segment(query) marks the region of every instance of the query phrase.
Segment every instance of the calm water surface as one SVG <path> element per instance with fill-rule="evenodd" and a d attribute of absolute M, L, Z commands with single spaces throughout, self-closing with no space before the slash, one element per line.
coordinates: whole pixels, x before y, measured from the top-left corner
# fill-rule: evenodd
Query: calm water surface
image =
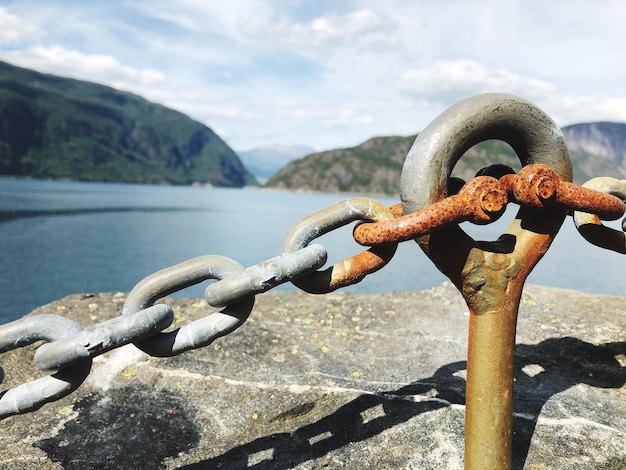
<path fill-rule="evenodd" d="M 253 189 L 242 190 L 121 184 L 0 179 L 0 322 L 20 317 L 38 306 L 73 293 L 115 291 L 127 292 L 141 279 L 158 270 L 196 256 L 218 254 L 232 258 L 247 267 L 278 255 L 284 235 L 300 218 L 350 196 L 276 192 Z M 530 276 L 527 282 L 602 294 L 626 295 L 626 256 L 596 248 L 580 237 L 569 217 L 549 251 Z M 361 293 L 423 290 L 437 285 L 445 280 L 414 242 L 404 242 L 389 265 L 346 291 Z M 352 239 L 350 226 L 318 239 L 329 251 L 329 262 L 336 262 L 362 249 Z M 499 222 L 485 227 L 463 225 L 476 239 L 494 239 L 513 217 L 517 208 L 513 206 Z M 202 297 L 206 284 L 185 289 L 177 297 Z M 392 205 L 398 199 L 375 197 L 384 204 Z M 294 290 L 289 284 L 279 290 Z"/>

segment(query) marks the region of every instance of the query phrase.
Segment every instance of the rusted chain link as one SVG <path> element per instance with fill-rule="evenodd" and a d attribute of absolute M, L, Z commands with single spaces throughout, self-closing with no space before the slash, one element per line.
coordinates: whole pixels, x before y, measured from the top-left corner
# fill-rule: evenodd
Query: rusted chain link
<path fill-rule="evenodd" d="M 376 222 L 383 221 L 393 221 L 394 215 L 387 207 L 373 200 L 364 198 L 353 198 L 335 204 L 326 209 L 309 215 L 296 224 L 287 234 L 282 246 L 282 253 L 288 253 L 303 248 L 314 239 L 335 229 L 344 226 L 353 221 L 364 220 Z M 310 293 L 327 293 L 342 287 L 357 283 L 367 275 L 376 271 L 388 263 L 395 253 L 397 247 L 397 243 L 389 243 L 384 246 L 376 247 L 348 258 L 323 271 L 318 271 L 292 281 L 299 288 Z"/>
<path fill-rule="evenodd" d="M 580 186 L 559 180 L 555 172 L 545 164 L 536 163 L 523 167 L 518 174 L 506 174 L 498 180 L 489 176 L 478 176 L 464 185 L 459 192 L 418 211 L 381 222 L 361 223 L 355 227 L 353 235 L 356 242 L 365 246 L 370 246 L 419 238 L 438 228 L 467 221 L 477 224 L 483 224 L 493 222 L 501 216 L 509 201 L 526 207 L 541 208 L 556 206 L 573 211 L 582 211 L 589 213 L 602 220 L 614 220 L 624 215 L 624 202 L 614 195 L 585 186 Z M 617 188 L 612 192 L 621 194 Z"/>
<path fill-rule="evenodd" d="M 368 246 L 404 241 L 420 237 L 427 234 L 431 231 L 444 226 L 469 221 L 479 224 L 485 224 L 496 220 L 503 214 L 507 201 L 507 195 L 496 179 L 488 176 L 481 176 L 475 178 L 463 186 L 460 192 L 417 212 L 381 222 L 365 223 L 360 224 L 354 229 L 353 234 L 355 241 L 361 245 Z"/>
<path fill-rule="evenodd" d="M 557 174 L 547 165 L 538 163 L 523 167 L 517 175 L 505 175 L 500 180 L 503 186 L 512 197 L 512 201 L 524 206 L 540 208 L 555 206 L 563 207 L 571 211 L 577 211 L 594 214 L 602 220 L 616 220 L 624 214 L 624 204 L 622 200 L 606 192 L 599 191 L 585 185 L 579 186 L 569 182 L 559 180 Z"/>

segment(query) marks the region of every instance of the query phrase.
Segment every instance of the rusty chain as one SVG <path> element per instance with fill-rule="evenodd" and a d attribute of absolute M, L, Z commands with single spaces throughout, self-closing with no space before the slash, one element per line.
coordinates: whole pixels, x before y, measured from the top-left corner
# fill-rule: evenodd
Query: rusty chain
<path fill-rule="evenodd" d="M 567 152 L 550 122 L 544 136 L 527 136 L 517 128 L 505 129 L 502 133 L 520 156 L 523 165 L 518 173 L 502 165 L 487 167 L 467 183 L 450 176 L 452 167 L 467 148 L 481 140 L 500 136 L 500 127 L 494 125 L 501 110 L 506 107 L 527 126 L 542 126 L 546 118 L 533 105 L 508 95 L 484 96 L 462 102 L 452 111 L 439 117 L 418 137 L 403 168 L 401 197 L 403 202 L 389 208 L 372 199 L 352 198 L 307 216 L 292 227 L 285 238 L 279 255 L 246 269 L 232 259 L 213 255 L 198 257 L 159 271 L 141 280 L 128 295 L 120 317 L 85 328 L 57 314 L 31 315 L 0 326 L 0 353 L 44 341 L 34 352 L 34 363 L 38 369 L 52 373 L 2 392 L 0 396 L 0 419 L 35 410 L 76 390 L 89 375 L 93 357 L 131 343 L 151 356 L 172 356 L 207 345 L 240 327 L 251 314 L 256 296 L 288 281 L 310 293 L 325 293 L 359 282 L 367 275 L 380 269 L 391 260 L 399 242 L 414 240 L 461 291 L 470 307 L 470 349 L 474 340 L 488 344 L 489 339 L 472 340 L 493 327 L 478 327 L 482 313 L 496 309 L 494 305 L 484 306 L 479 289 L 475 292 L 468 272 L 478 269 L 472 260 L 470 239 L 457 225 L 461 223 L 488 224 L 498 219 L 511 202 L 520 206 L 519 218 L 539 228 L 529 235 L 521 222 L 514 222 L 501 243 L 514 243 L 501 253 L 514 253 L 517 244 L 531 254 L 529 261 L 510 265 L 521 272 L 516 287 L 520 295 L 525 276 L 544 253 L 565 216 L 571 215 L 581 235 L 595 245 L 626 254 L 626 217 L 622 222 L 622 231 L 601 225 L 602 220 L 617 220 L 625 214 L 626 181 L 613 178 L 595 178 L 581 186 L 571 183 L 571 169 Z M 163 332 L 172 324 L 174 315 L 169 305 L 156 302 L 166 296 L 210 279 L 216 280 L 206 287 L 205 298 L 210 307 L 224 308 L 170 332 Z M 361 245 L 372 247 L 323 270 L 319 270 L 327 261 L 327 251 L 322 245 L 310 243 L 320 236 L 355 221 L 353 239 Z M 439 127 L 450 122 L 460 130 L 462 145 L 449 155 L 429 161 L 416 160 L 421 151 L 430 156 L 449 150 L 440 148 Z M 466 453 L 471 425 L 470 412 L 480 415 L 480 407 L 473 405 L 469 397 L 476 366 L 468 356 L 468 388 L 466 432 Z M 479 103 L 481 116 L 493 120 L 475 126 L 471 112 L 465 123 L 458 123 L 459 109 Z M 413 173 L 430 172 L 431 188 L 416 187 Z M 489 463 L 483 468 L 506 468 L 506 452 Z M 502 298 L 510 288 L 497 283 L 494 287 Z M 553 147 L 542 145 L 541 139 L 550 139 L 556 136 Z M 512 355 L 512 347 L 504 340 L 505 349 L 502 356 Z M 482 250 L 485 265 L 489 265 L 491 253 Z M 510 440 L 505 426 L 498 434 Z M 511 312 L 513 333 L 517 311 Z M 556 222 L 548 221 L 545 213 L 551 214 Z M 467 452 L 466 462 L 472 461 L 472 452 Z"/>
<path fill-rule="evenodd" d="M 508 173 L 498 180 L 490 176 L 478 176 L 462 186 L 459 193 L 448 197 L 421 210 L 383 222 L 362 223 L 355 227 L 353 234 L 356 242 L 367 247 L 388 243 L 404 241 L 424 236 L 438 228 L 467 221 L 477 224 L 486 224 L 496 221 L 503 214 L 508 202 L 514 202 L 521 206 L 540 208 L 556 206 L 572 211 L 576 211 L 576 217 L 581 220 L 582 214 L 591 214 L 594 220 L 616 220 L 624 214 L 624 206 L 626 182 L 614 179 L 613 186 L 595 186 L 598 190 L 593 189 L 589 184 L 581 186 L 559 180 L 555 172 L 545 164 L 536 163 L 523 167 L 518 174 Z M 576 224 L 579 229 L 582 224 L 592 222 L 581 222 Z"/>

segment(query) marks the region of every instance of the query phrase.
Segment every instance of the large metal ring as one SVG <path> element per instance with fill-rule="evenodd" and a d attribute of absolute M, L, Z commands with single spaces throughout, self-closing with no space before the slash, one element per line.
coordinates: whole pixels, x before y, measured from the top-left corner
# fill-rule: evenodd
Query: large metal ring
<path fill-rule="evenodd" d="M 497 139 L 508 143 L 516 153 L 523 166 L 533 163 L 545 163 L 557 173 L 560 180 L 572 181 L 572 169 L 568 151 L 562 131 L 544 112 L 530 102 L 512 95 L 495 93 L 480 95 L 458 102 L 432 121 L 417 137 L 407 156 L 401 173 L 400 194 L 405 215 L 428 206 L 448 196 L 448 184 L 453 168 L 463 154 L 474 145 L 489 139 Z"/>
<path fill-rule="evenodd" d="M 221 256 L 210 255 L 195 258 L 157 272 L 145 278 L 131 290 L 123 307 L 123 314 L 132 314 L 152 305 L 156 300 L 188 287 L 209 279 L 222 279 L 243 272 L 244 268 L 234 260 Z M 228 306 L 220 312 L 213 313 L 173 331 L 165 333 L 158 333 L 140 341 L 134 342 L 135 346 L 152 356 L 165 357 L 177 355 L 185 351 L 205 346 L 211 343 L 216 339 L 233 331 L 244 323 L 250 314 L 254 304 L 254 296 L 250 295 Z"/>
<path fill-rule="evenodd" d="M 92 363 L 91 358 L 83 358 L 73 365 L 62 369 L 57 373 L 39 378 L 12 388 L 0 394 L 0 419 L 13 415 L 37 410 L 46 403 L 58 400 L 69 394 L 78 388 L 89 374 Z M 81 327 L 73 321 L 62 316 L 49 314 L 27 316 L 15 321 L 0 326 L 0 353 L 29 345 L 41 340 L 48 341 L 53 341 L 77 334 L 83 331 Z"/>

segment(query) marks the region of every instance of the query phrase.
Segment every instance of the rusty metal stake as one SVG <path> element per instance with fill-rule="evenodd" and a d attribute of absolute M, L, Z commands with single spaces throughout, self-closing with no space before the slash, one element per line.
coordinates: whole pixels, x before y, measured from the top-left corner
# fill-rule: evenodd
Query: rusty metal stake
<path fill-rule="evenodd" d="M 512 449 L 512 415 L 514 352 L 517 317 L 523 286 L 527 276 L 546 251 L 565 218 L 566 210 L 561 206 L 537 207 L 521 207 L 517 217 L 498 240 L 490 242 L 476 242 L 457 225 L 441 228 L 417 239 L 421 247 L 441 271 L 449 277 L 462 294 L 470 310 L 467 373 L 465 439 L 465 467 L 469 469 L 510 469 Z M 498 139 L 509 143 L 517 153 L 523 166 L 541 162 L 553 169 L 559 180 L 571 181 L 572 173 L 568 151 L 561 132 L 551 119 L 531 103 L 510 95 L 488 94 L 461 101 L 439 116 L 418 136 L 404 164 L 401 182 L 401 194 L 404 215 L 415 212 L 446 198 L 453 166 L 471 146 L 488 139 Z M 534 197 L 541 199 L 552 194 L 549 180 L 540 184 L 518 189 L 530 199 Z"/>
<path fill-rule="evenodd" d="M 471 248 L 458 280 L 462 293 L 470 309 L 466 396 L 466 439 L 465 462 L 466 468 L 482 468 L 505 469 L 511 466 L 514 353 L 517 317 L 524 283 L 527 276 L 546 250 L 563 221 L 565 212 L 548 214 L 542 213 L 540 217 L 550 220 L 553 226 L 540 225 L 549 233 L 531 232 L 521 227 L 529 223 L 529 214 L 520 214 L 507 230 L 501 240 L 509 240 L 514 251 L 507 253 L 498 253 L 496 245 Z"/>

